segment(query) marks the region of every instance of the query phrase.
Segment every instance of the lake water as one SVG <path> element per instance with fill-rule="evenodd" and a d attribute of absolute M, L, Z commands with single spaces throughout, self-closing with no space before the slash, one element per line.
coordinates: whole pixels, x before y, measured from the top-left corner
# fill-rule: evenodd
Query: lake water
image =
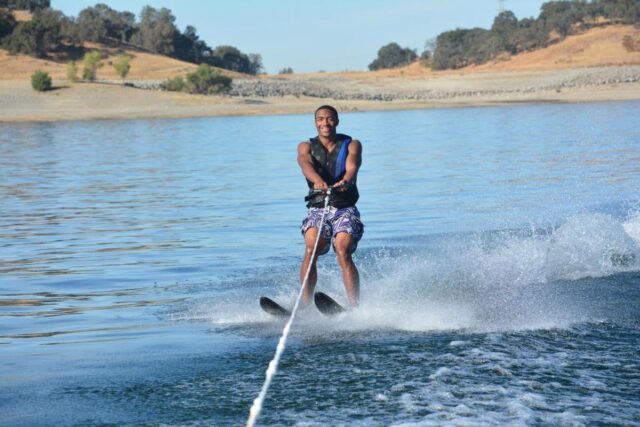
<path fill-rule="evenodd" d="M 331 320 L 308 308 L 295 320 L 288 345 L 258 421 L 260 425 L 634 425 L 640 418 L 640 101 L 341 114 L 340 130 L 363 141 L 363 165 L 359 176 L 360 210 L 367 229 L 355 257 L 362 277 L 362 308 Z M 312 114 L 286 116 L 16 124 L 0 124 L 0 425 L 242 425 L 260 388 L 284 323 L 261 312 L 257 299 L 264 294 L 292 306 L 298 291 L 298 270 L 303 247 L 298 227 L 305 213 L 306 186 L 296 163 L 296 143 L 315 134 Z M 320 259 L 318 288 L 346 302 L 334 255 L 330 254 Z"/>

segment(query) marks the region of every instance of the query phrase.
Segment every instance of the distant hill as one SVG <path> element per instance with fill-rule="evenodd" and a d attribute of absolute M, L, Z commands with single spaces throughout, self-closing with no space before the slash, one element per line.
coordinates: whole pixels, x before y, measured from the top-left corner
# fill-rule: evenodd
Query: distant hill
<path fill-rule="evenodd" d="M 583 68 L 634 65 L 640 65 L 640 28 L 630 25 L 614 25 L 590 29 L 580 34 L 569 36 L 557 43 L 545 48 L 495 60 L 481 65 L 475 65 L 453 70 L 433 71 L 429 68 L 422 65 L 417 61 L 410 65 L 402 68 L 382 70 L 363 73 L 341 73 L 351 75 L 366 75 L 381 77 L 432 75 L 465 74 L 481 72 L 520 71 L 540 71 L 573 68 Z"/>
<path fill-rule="evenodd" d="M 502 71 L 538 71 L 574 68 L 640 65 L 640 28 L 630 25 L 613 25 L 594 28 L 579 34 L 569 36 L 557 43 L 545 48 L 495 60 L 481 65 L 476 65 L 454 70 L 433 71 L 417 62 L 402 68 L 362 72 L 322 73 L 306 74 L 304 76 L 325 75 L 339 75 L 353 77 L 390 77 L 497 72 Z M 136 81 L 147 80 L 158 81 L 184 74 L 194 70 L 198 65 L 131 47 L 115 47 L 92 43 L 85 43 L 85 49 L 95 49 L 103 52 L 105 66 L 98 71 L 98 80 L 120 80 L 111 64 L 117 53 L 123 50 L 132 56 L 132 67 L 127 79 Z M 0 80 L 25 80 L 37 69 L 47 72 L 55 79 L 62 80 L 66 78 L 66 59 L 40 59 L 25 55 L 10 55 L 6 50 L 0 49 Z M 250 76 L 244 74 L 223 69 L 217 69 L 221 74 L 234 78 L 245 78 Z M 299 74 L 290 74 L 276 77 L 283 78 L 302 76 Z M 24 12 L 18 19 L 29 20 L 29 14 Z M 82 67 L 80 60 L 77 66 Z"/>
<path fill-rule="evenodd" d="M 95 43 L 84 43 L 85 49 L 100 51 L 107 58 L 103 59 L 104 67 L 98 70 L 98 80 L 120 80 L 112 65 L 118 52 L 125 52 L 132 56 L 131 65 L 131 70 L 127 76 L 126 80 L 163 80 L 190 72 L 197 68 L 196 64 L 191 63 L 137 49 L 133 47 L 119 48 L 107 46 Z M 0 80 L 20 80 L 27 79 L 35 70 L 41 70 L 49 73 L 53 79 L 60 80 L 66 79 L 67 60 L 41 59 L 22 54 L 10 55 L 6 50 L 0 49 Z M 244 74 L 224 69 L 216 68 L 222 74 L 233 78 L 248 77 Z M 82 59 L 77 62 L 81 75 Z"/>
<path fill-rule="evenodd" d="M 120 80 L 112 66 L 117 54 L 126 53 L 132 57 L 131 68 L 126 80 L 163 80 L 181 75 L 196 69 L 198 63 L 207 63 L 223 75 L 230 77 L 248 77 L 244 72 L 257 73 L 262 67 L 261 56 L 256 54 L 245 54 L 232 46 L 218 46 L 213 50 L 197 37 L 195 28 L 188 26 L 184 34 L 179 32 L 173 23 L 174 17 L 168 9 L 157 10 L 147 6 L 142 10 L 158 25 L 166 24 L 162 32 L 136 41 L 131 38 L 119 38 L 109 33 L 91 36 L 81 33 L 89 28 L 121 24 L 117 19 L 131 18 L 129 30 L 141 32 L 150 28 L 151 24 L 133 22 L 134 18 L 130 12 L 117 12 L 102 3 L 86 9 L 83 27 L 78 23 L 83 14 L 76 18 L 65 17 L 60 11 L 47 8 L 37 10 L 33 13 L 23 10 L 13 10 L 0 7 L 0 12 L 12 14 L 17 24 L 9 34 L 2 38 L 0 53 L 0 80 L 28 79 L 35 70 L 47 71 L 54 79 L 66 79 L 67 62 L 76 60 L 81 76 L 83 55 L 90 50 L 99 50 L 102 54 L 104 66 L 98 70 L 97 80 Z M 171 48 L 161 49 L 152 44 L 168 41 L 172 43 Z M 190 56 L 197 46 L 201 55 L 199 60 Z M 102 14 L 95 22 L 85 17 Z M 16 24 L 7 24 L 8 28 Z"/>
<path fill-rule="evenodd" d="M 640 64 L 640 28 L 629 25 L 618 25 L 591 29 L 581 34 L 570 36 L 563 40 L 546 48 L 530 52 L 523 53 L 501 60 L 493 61 L 477 66 L 467 67 L 469 71 L 504 71 L 527 70 L 545 70 L 563 68 L 574 68 L 612 66 L 635 65 Z"/>

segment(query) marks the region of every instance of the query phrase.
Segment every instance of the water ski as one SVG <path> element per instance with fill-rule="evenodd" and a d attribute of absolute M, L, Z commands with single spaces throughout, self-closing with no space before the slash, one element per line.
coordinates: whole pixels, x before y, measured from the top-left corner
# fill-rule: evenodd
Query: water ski
<path fill-rule="evenodd" d="M 260 297 L 260 305 L 263 310 L 267 313 L 276 317 L 286 318 L 290 316 L 291 312 L 280 305 L 274 301 L 267 297 Z"/>
<path fill-rule="evenodd" d="M 314 296 L 314 301 L 316 306 L 321 313 L 328 316 L 333 316 L 345 312 L 344 308 L 332 298 L 326 294 L 321 292 L 316 292 Z"/>

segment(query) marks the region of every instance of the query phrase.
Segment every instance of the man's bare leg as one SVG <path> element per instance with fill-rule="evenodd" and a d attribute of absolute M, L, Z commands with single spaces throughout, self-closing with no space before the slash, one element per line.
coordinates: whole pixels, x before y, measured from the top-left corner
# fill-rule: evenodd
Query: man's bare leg
<path fill-rule="evenodd" d="M 303 292 L 302 301 L 304 305 L 308 305 L 312 298 L 317 280 L 317 270 L 316 263 L 319 255 L 324 252 L 328 243 L 324 238 L 320 237 L 316 254 L 311 267 L 307 284 Z M 304 237 L 305 241 L 305 251 L 300 270 L 300 283 L 303 283 L 310 262 L 317 236 L 318 230 L 317 228 L 309 228 L 306 232 Z"/>
<path fill-rule="evenodd" d="M 359 292 L 360 288 L 359 283 L 359 273 L 356 266 L 353 261 L 352 256 L 355 243 L 352 236 L 347 233 L 338 233 L 334 239 L 334 249 L 336 253 L 337 259 L 342 271 L 343 281 L 350 305 L 357 308 L 359 299 Z"/>

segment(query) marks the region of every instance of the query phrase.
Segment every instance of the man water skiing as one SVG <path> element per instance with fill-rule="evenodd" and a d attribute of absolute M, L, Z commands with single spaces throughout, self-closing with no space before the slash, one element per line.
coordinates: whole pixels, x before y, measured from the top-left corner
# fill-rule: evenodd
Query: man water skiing
<path fill-rule="evenodd" d="M 355 205 L 359 197 L 356 181 L 362 158 L 362 146 L 360 142 L 336 131 L 339 122 L 337 109 L 328 105 L 324 105 L 315 110 L 315 125 L 319 136 L 299 144 L 297 161 L 306 180 L 310 191 L 307 201 L 308 213 L 301 226 L 301 231 L 305 240 L 305 251 L 300 271 L 300 279 L 302 283 L 311 262 L 311 268 L 308 281 L 302 296 L 304 304 L 308 304 L 311 300 L 317 280 L 317 256 L 326 254 L 329 250 L 331 241 L 339 264 L 350 305 L 356 308 L 359 300 L 359 274 L 352 257 L 364 232 L 364 226 L 360 219 L 360 213 Z M 323 216 L 325 195 L 312 190 L 325 190 L 331 187 L 332 192 L 328 211 L 325 216 L 323 224 L 319 224 Z M 314 247 L 319 230 L 321 230 L 316 256 L 311 260 Z"/>

